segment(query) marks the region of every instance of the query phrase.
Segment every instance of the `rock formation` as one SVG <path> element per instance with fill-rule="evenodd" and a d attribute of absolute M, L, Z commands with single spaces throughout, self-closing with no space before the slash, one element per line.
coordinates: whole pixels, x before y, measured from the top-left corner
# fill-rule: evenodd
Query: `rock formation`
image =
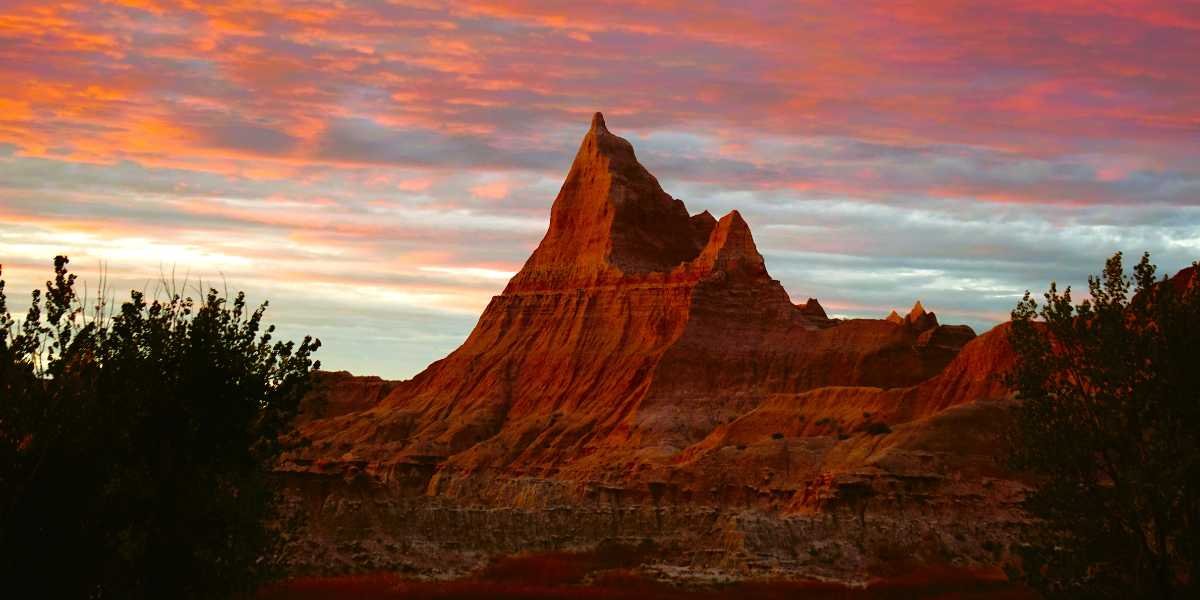
<path fill-rule="evenodd" d="M 885 318 L 885 320 L 892 323 L 910 328 L 918 332 L 923 332 L 929 330 L 938 328 L 939 324 L 935 313 L 926 311 L 919 299 L 906 316 L 900 316 L 896 310 L 892 310 Z"/>
<path fill-rule="evenodd" d="M 1004 541 L 1004 529 L 988 530 L 962 514 L 988 515 L 994 523 L 1006 523 L 1021 487 L 994 466 L 995 425 L 1006 410 L 1008 394 L 995 376 L 1011 358 L 1002 331 L 978 337 L 966 326 L 944 326 L 918 302 L 903 319 L 894 311 L 886 320 L 830 319 L 816 298 L 797 305 L 769 274 L 746 221 L 736 210 L 716 220 L 708 211 L 691 216 L 638 161 L 629 142 L 611 133 L 597 112 L 552 207 L 548 232 L 520 271 L 489 304 L 463 345 L 409 381 L 391 383 L 332 373 L 309 400 L 279 470 L 291 493 L 299 527 L 285 560 L 312 569 L 314 552 L 342 558 L 319 567 L 340 570 L 408 567 L 426 573 L 490 554 L 547 548 L 580 547 L 614 538 L 649 539 L 664 545 L 664 560 L 743 573 L 760 569 L 851 578 L 868 576 L 884 550 L 860 547 L 927 536 L 911 553 L 952 554 L 985 565 L 1000 555 L 979 549 L 983 539 Z M 835 522 L 839 511 L 858 516 L 858 541 Z M 413 539 L 429 556 L 428 565 L 413 558 Z M 870 518 L 879 522 L 872 534 L 862 533 Z M 846 560 L 828 560 L 834 550 Z"/>

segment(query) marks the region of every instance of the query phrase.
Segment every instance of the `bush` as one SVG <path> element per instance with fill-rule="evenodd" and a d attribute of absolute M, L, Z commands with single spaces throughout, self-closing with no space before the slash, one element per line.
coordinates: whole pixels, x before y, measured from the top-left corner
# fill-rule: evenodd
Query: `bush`
<path fill-rule="evenodd" d="M 241 292 L 230 301 L 211 289 L 200 302 L 177 295 L 150 301 L 136 290 L 114 315 L 103 300 L 88 308 L 76 292 L 76 276 L 68 273 L 66 257 L 57 257 L 44 294 L 34 290 L 30 310 L 19 325 L 10 315 L 0 280 L 0 554 L 0 572 L 14 597 L 171 598 L 223 597 L 252 589 L 267 573 L 260 560 L 272 541 L 266 525 L 274 504 L 265 469 L 278 454 L 277 436 L 293 414 L 316 363 L 310 358 L 321 342 L 307 337 L 299 344 L 272 341 L 273 327 L 261 327 L 266 303 L 250 311 Z"/>
<path fill-rule="evenodd" d="M 1089 278 L 1090 300 L 1073 305 L 1069 288 L 1061 295 L 1052 283 L 1041 308 L 1027 293 L 1014 312 L 1010 338 L 1017 360 L 1008 382 L 1023 399 L 1011 437 L 1013 465 L 1038 475 L 1038 488 L 1026 505 L 1037 520 L 1025 545 L 1019 548 L 1027 580 L 1049 597 L 1195 597 L 1196 578 L 1200 576 L 1200 384 L 1200 276 L 1195 268 L 1170 281 L 1155 280 L 1155 268 L 1144 255 L 1131 278 L 1124 273 L 1120 252 L 1108 260 L 1102 277 Z"/>

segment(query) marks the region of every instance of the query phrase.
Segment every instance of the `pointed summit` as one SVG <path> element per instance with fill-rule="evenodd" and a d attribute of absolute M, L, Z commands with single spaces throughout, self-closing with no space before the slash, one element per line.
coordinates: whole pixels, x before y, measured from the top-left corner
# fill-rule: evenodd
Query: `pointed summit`
<path fill-rule="evenodd" d="M 904 318 L 899 315 L 896 310 L 893 309 L 887 316 L 885 319 L 887 321 L 898 324 L 902 324 L 905 322 Z"/>
<path fill-rule="evenodd" d="M 710 236 L 707 244 L 696 261 L 698 266 L 716 271 L 743 271 L 754 274 L 766 274 L 764 261 L 757 249 L 749 226 L 737 210 L 733 210 L 719 220 Z"/>
<path fill-rule="evenodd" d="M 905 319 L 905 322 L 916 331 L 924 331 L 938 326 L 936 314 L 932 312 L 927 312 L 920 301 L 917 301 Z"/>
<path fill-rule="evenodd" d="M 702 247 L 707 244 L 713 230 L 716 227 L 717 221 L 709 211 L 705 210 L 689 218 L 689 221 L 697 247 Z"/>
<path fill-rule="evenodd" d="M 638 162 L 631 143 L 608 130 L 603 114 L 596 112 L 552 207 L 550 224 L 546 235 L 520 272 L 510 281 L 507 291 L 561 289 L 617 280 L 624 276 L 667 271 L 696 257 L 707 237 L 699 238 L 696 228 L 704 229 L 703 219 L 693 223 L 683 203 L 664 192 L 655 177 Z"/>
<path fill-rule="evenodd" d="M 805 304 L 800 307 L 800 312 L 807 317 L 819 319 L 826 319 L 828 318 L 827 314 L 816 298 L 809 297 Z"/>
<path fill-rule="evenodd" d="M 921 302 L 917 300 L 907 316 L 908 320 L 911 321 L 916 319 L 926 314 L 926 312 Z"/>

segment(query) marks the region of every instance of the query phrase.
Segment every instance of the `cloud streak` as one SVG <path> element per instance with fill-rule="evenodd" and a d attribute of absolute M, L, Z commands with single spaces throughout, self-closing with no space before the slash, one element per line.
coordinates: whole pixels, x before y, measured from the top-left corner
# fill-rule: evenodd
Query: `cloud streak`
<path fill-rule="evenodd" d="M 798 299 L 814 294 L 843 315 L 875 315 L 921 298 L 942 314 L 983 328 L 1004 317 L 1016 294 L 1054 278 L 1079 283 L 1111 250 L 1152 251 L 1164 269 L 1176 269 L 1200 256 L 1200 61 L 1200 10 L 1191 2 L 884 2 L 548 3 L 534 1 L 455 3 L 398 0 L 389 2 L 124 0 L 55 4 L 15 0 L 0 9 L 0 156 L 0 253 L 12 290 L 35 285 L 52 253 L 70 252 L 81 267 L 105 261 L 116 284 L 141 287 L 166 264 L 275 298 L 285 328 L 326 333 L 328 365 L 396 377 L 410 375 L 465 337 L 476 313 L 539 240 L 555 193 L 592 111 L 604 110 L 613 129 L 633 140 L 643 162 L 694 211 L 739 208 L 751 223 L 772 271 Z"/>

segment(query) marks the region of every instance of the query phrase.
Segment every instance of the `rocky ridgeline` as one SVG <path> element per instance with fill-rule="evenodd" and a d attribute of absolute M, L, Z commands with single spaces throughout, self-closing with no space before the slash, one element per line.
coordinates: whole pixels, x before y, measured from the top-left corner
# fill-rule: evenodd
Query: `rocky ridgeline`
<path fill-rule="evenodd" d="M 998 430 L 1012 402 L 997 376 L 1012 362 L 1002 327 L 977 338 L 968 326 L 944 326 L 918 303 L 905 318 L 830 319 L 815 298 L 795 305 L 778 281 L 771 279 L 745 220 L 735 210 L 717 220 L 706 212 L 690 215 L 637 160 L 630 143 L 611 133 L 597 113 L 551 210 L 550 229 L 522 269 L 490 303 L 464 345 L 404 383 L 328 373 L 304 406 L 278 473 L 289 502 L 289 536 L 282 559 L 298 570 L 328 572 L 397 569 L 428 576 L 455 576 L 500 553 L 584 548 L 611 541 L 651 544 L 660 558 L 646 568 L 677 577 L 818 576 L 856 581 L 904 563 L 992 567 L 1004 560 L 1025 486 L 997 465 Z"/>

